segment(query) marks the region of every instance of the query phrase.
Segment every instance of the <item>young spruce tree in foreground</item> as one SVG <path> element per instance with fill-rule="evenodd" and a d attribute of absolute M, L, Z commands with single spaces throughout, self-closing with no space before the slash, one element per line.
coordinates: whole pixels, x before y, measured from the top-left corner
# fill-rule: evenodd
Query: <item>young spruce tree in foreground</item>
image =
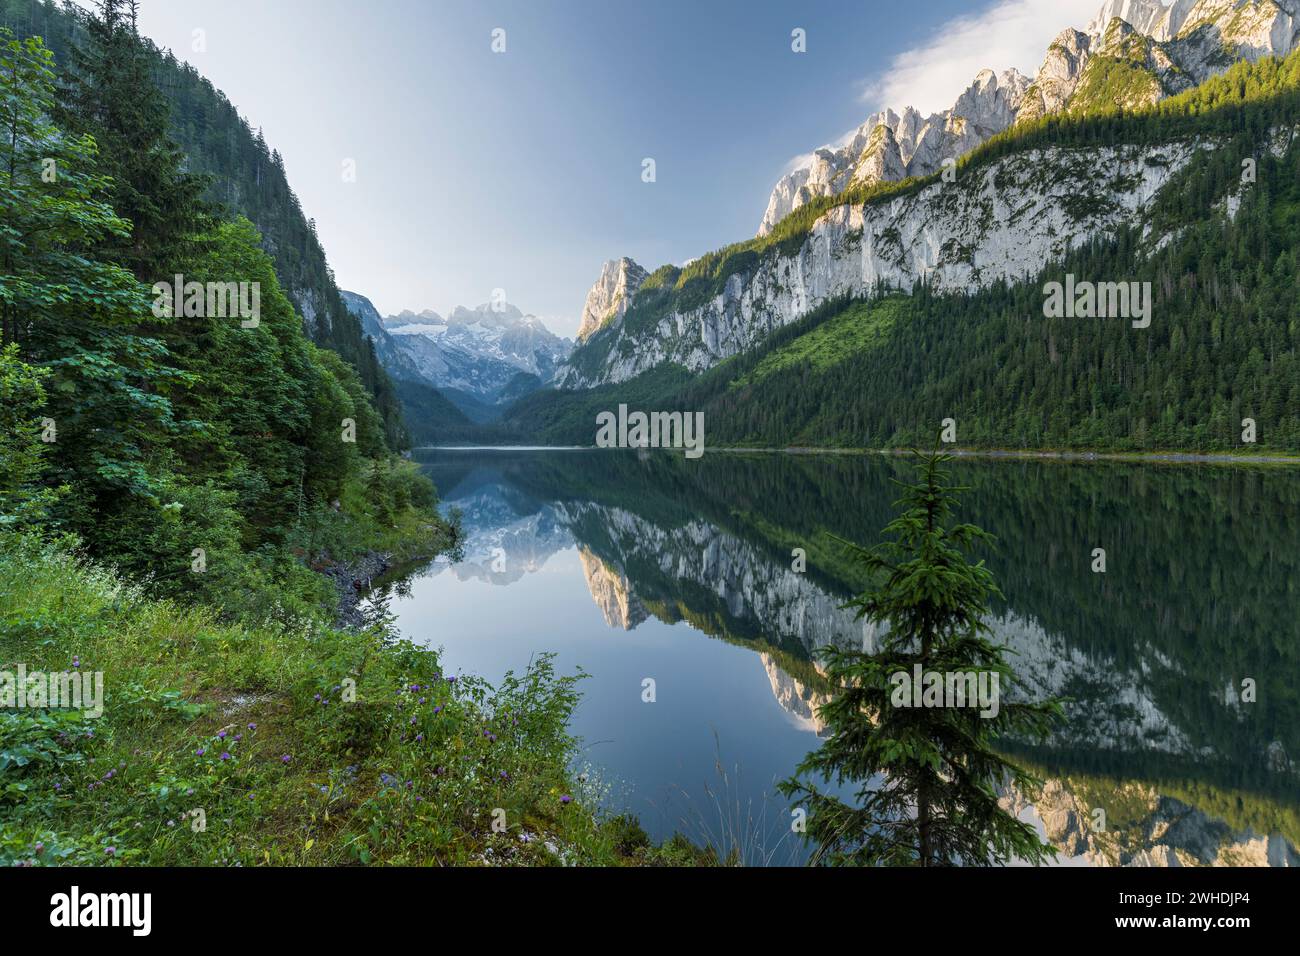
<path fill-rule="evenodd" d="M 825 653 L 829 679 L 837 689 L 833 700 L 819 710 L 833 734 L 819 750 L 810 753 L 780 789 L 808 809 L 806 838 L 814 844 L 813 863 L 839 865 L 988 865 L 1017 859 L 1037 864 L 1055 856 L 1055 849 L 1042 843 L 1033 828 L 999 807 L 996 787 L 1006 783 L 1031 791 L 1040 783 L 993 749 L 998 736 L 1042 736 L 1061 713 L 1060 702 L 1009 703 L 1001 699 L 994 715 L 982 717 L 980 705 L 896 707 L 894 674 L 912 675 L 918 663 L 924 673 L 986 672 L 1004 692 L 1013 674 L 986 623 L 989 597 L 1000 593 L 989 569 L 966 558 L 968 550 L 992 536 L 969 524 L 952 524 L 952 511 L 962 488 L 951 485 L 944 466 L 951 458 L 937 453 L 920 459 L 918 483 L 904 486 L 899 516 L 883 530 L 888 540 L 873 550 L 847 545 L 864 570 L 884 583 L 854 600 L 860 618 L 884 626 L 885 635 L 876 653 L 832 647 Z M 850 804 L 818 788 L 817 780 L 855 786 Z"/>

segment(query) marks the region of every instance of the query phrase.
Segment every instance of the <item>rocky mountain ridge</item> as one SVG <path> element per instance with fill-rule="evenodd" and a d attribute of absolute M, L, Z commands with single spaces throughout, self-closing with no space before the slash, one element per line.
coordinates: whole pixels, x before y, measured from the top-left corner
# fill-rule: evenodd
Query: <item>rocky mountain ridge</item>
<path fill-rule="evenodd" d="M 593 369 L 584 370 L 571 363 L 557 376 L 561 387 L 578 388 L 626 381 L 666 361 L 700 372 L 733 355 L 755 346 L 774 329 L 793 322 L 824 303 L 847 296 L 869 296 L 883 284 L 905 290 L 923 278 L 938 292 L 974 292 L 996 281 L 1021 281 L 1090 239 L 1113 236 L 1120 228 L 1141 220 L 1164 187 L 1209 143 L 1176 142 L 1157 146 L 1087 149 L 1036 149 L 1006 157 L 954 183 L 936 183 L 912 193 L 876 203 L 839 205 L 821 217 L 795 252 L 765 256 L 751 272 L 732 274 L 718 295 L 696 307 L 668 312 L 649 329 L 628 329 L 625 323 L 612 323 L 601 332 L 603 356 Z"/>
<path fill-rule="evenodd" d="M 604 263 L 600 277 L 589 292 L 584 307 L 577 336 L 578 341 L 582 342 L 608 323 L 622 318 L 636 293 L 648 275 L 647 271 L 628 257 L 617 260 L 611 260 Z"/>
<path fill-rule="evenodd" d="M 1178 135 L 1166 143 L 1135 147 L 1036 148 L 985 163 L 978 170 L 863 202 L 830 207 L 805 231 L 749 253 L 746 265 L 726 271 L 707 301 L 696 295 L 680 300 L 666 294 L 658 273 L 639 285 L 625 284 L 617 309 L 586 335 L 555 381 L 561 388 L 579 389 L 627 381 L 666 361 L 698 373 L 749 348 L 833 298 L 870 296 L 883 285 L 907 291 L 920 279 L 940 292 L 977 292 L 998 281 L 1020 282 L 1090 241 L 1106 240 L 1131 227 L 1151 231 L 1148 214 L 1162 189 L 1221 143 Z M 1070 29 L 1059 34 L 1032 83 L 1016 72 L 982 73 L 952 109 L 925 119 L 914 110 L 873 116 L 843 148 L 818 150 L 804 170 L 778 184 L 772 220 L 821 195 L 838 195 L 850 185 L 926 175 L 954 156 L 1001 130 L 1050 113 L 1112 111 L 1143 106 L 1195 86 L 1239 61 L 1290 53 L 1300 42 L 1300 0 L 1179 0 L 1168 7 L 1154 0 L 1109 0 L 1086 32 Z M 1292 129 L 1276 129 L 1268 146 L 1279 157 L 1289 145 Z M 610 302 L 607 273 L 592 291 L 596 302 Z M 1167 233 L 1150 237 L 1149 250 L 1173 237 Z M 645 271 L 626 259 L 629 275 Z M 1219 212 L 1234 213 L 1235 199 Z"/>
<path fill-rule="evenodd" d="M 782 218 L 816 197 L 837 195 L 850 186 L 931 175 L 985 141 L 1017 124 L 1059 112 L 1146 105 L 1195 86 L 1241 59 L 1254 61 L 1269 55 L 1286 56 L 1300 43 L 1300 0 L 1178 0 L 1168 7 L 1158 0 L 1108 0 L 1085 31 L 1065 29 L 1055 38 L 1032 82 L 1013 68 L 998 75 L 986 68 L 948 109 L 925 117 L 909 106 L 899 114 L 890 109 L 877 112 L 840 143 L 821 147 L 783 177 L 773 189 L 757 235 L 768 234 Z"/>

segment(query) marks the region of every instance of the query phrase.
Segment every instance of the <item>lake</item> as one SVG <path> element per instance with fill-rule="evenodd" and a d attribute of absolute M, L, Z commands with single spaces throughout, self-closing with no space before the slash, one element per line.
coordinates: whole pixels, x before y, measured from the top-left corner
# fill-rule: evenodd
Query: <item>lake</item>
<path fill-rule="evenodd" d="M 791 807 L 773 789 L 822 738 L 816 710 L 826 691 L 815 658 L 825 644 L 873 648 L 877 633 L 842 605 L 866 585 L 836 538 L 875 545 L 911 464 L 894 456 L 711 452 L 695 462 L 669 452 L 426 449 L 414 453 L 466 533 L 460 560 L 440 559 L 383 586 L 403 636 L 441 649 L 447 673 L 475 673 L 494 681 L 551 651 L 561 672 L 586 672 L 571 731 L 582 740 L 581 772 L 608 809 L 634 813 L 655 840 L 680 832 L 762 865 L 802 862 L 807 851 L 790 831 Z M 951 467 L 966 491 L 959 515 L 998 536 L 986 558 L 1003 591 L 989 618 L 1027 695 L 1067 697 L 1067 721 L 1046 741 L 1003 740 L 1000 748 L 1047 781 L 1036 799 L 1004 790 L 1003 805 L 1035 825 L 1059 849 L 1061 863 L 1080 865 L 1300 865 L 1300 490 L 1294 470 L 1266 467 L 963 459 Z"/>

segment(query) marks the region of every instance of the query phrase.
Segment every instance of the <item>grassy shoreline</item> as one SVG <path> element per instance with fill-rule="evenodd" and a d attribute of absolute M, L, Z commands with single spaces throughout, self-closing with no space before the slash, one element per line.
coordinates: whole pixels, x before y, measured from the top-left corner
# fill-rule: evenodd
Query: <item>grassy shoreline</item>
<path fill-rule="evenodd" d="M 603 816 L 572 771 L 575 743 L 565 729 L 578 695 L 577 678 L 557 675 L 546 657 L 494 688 L 474 677 L 449 673 L 437 653 L 375 627 L 349 631 L 319 621 L 306 625 L 229 623 L 213 608 L 152 597 L 111 570 L 31 535 L 0 535 L 0 672 L 103 673 L 103 715 L 89 718 L 82 710 L 10 707 L 0 711 L 0 865 L 643 865 L 702 862 L 707 856 L 680 839 L 655 848 L 633 819 Z"/>

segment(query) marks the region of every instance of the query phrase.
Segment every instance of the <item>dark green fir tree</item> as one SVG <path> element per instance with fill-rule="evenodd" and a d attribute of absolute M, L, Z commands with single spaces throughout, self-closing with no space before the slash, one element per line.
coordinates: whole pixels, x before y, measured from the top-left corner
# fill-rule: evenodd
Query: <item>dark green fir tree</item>
<path fill-rule="evenodd" d="M 921 459 L 918 483 L 904 486 L 899 515 L 884 530 L 886 542 L 871 550 L 847 544 L 855 560 L 881 585 L 854 600 L 859 618 L 875 623 L 884 634 L 876 651 L 834 648 L 826 652 L 827 676 L 836 690 L 833 700 L 819 709 L 832 734 L 820 749 L 811 753 L 779 788 L 808 811 L 806 838 L 814 845 L 813 863 L 832 865 L 986 865 L 1018 860 L 1037 864 L 1055 855 L 1054 849 L 1042 843 L 1034 829 L 1000 807 L 998 789 L 1009 785 L 1031 793 L 1040 782 L 999 754 L 995 743 L 1003 735 L 1039 737 L 1061 713 L 1060 702 L 1012 703 L 1004 698 L 1013 674 L 986 621 L 997 585 L 982 561 L 972 563 L 967 552 L 991 539 L 981 528 L 953 522 L 953 508 L 962 489 L 951 484 L 944 466 L 950 459 L 937 452 Z M 852 790 L 848 802 L 825 790 L 828 783 Z"/>

